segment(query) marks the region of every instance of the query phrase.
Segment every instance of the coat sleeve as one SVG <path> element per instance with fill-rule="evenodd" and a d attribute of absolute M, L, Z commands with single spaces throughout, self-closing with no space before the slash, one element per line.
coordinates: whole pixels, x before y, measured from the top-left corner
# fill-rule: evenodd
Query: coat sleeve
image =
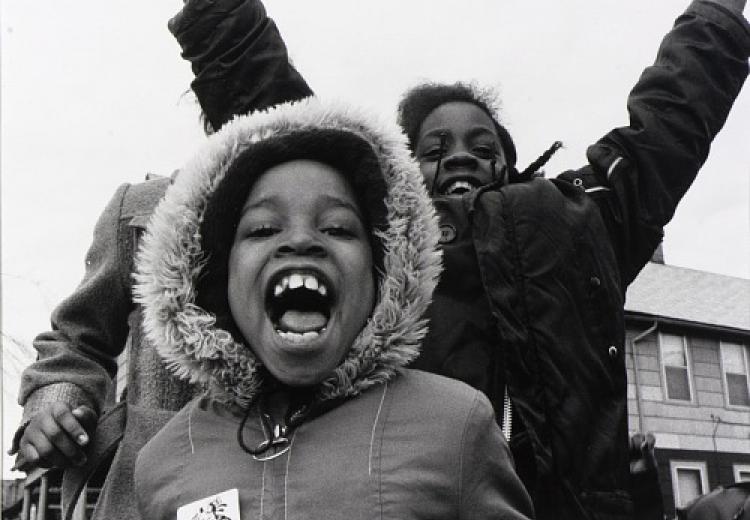
<path fill-rule="evenodd" d="M 525 519 L 534 517 L 531 499 L 514 470 L 512 455 L 500 429 L 494 418 L 494 412 L 489 401 L 481 392 L 477 392 L 475 400 L 465 427 L 462 441 L 459 474 L 459 498 L 460 518 L 482 520 L 491 518 L 506 519 Z"/>
<path fill-rule="evenodd" d="M 735 13 L 712 1 L 696 0 L 676 22 L 661 44 L 654 64 L 645 70 L 630 94 L 627 105 L 630 121 L 628 126 L 614 129 L 587 150 L 590 167 L 581 170 L 592 172 L 610 191 L 605 197 L 600 193 L 595 197 L 602 210 L 621 269 L 623 289 L 632 281 L 651 256 L 663 235 L 662 228 L 672 217 L 679 201 L 688 189 L 708 155 L 711 142 L 722 127 L 747 76 L 750 51 L 750 26 L 740 13 Z"/>
<path fill-rule="evenodd" d="M 38 335 L 32 343 L 37 352 L 37 360 L 23 371 L 18 403 L 24 407 L 22 427 L 18 430 L 13 443 L 15 448 L 25 425 L 42 406 L 57 401 L 64 401 L 73 407 L 86 404 L 100 414 L 116 365 L 116 358 L 124 348 L 128 332 L 128 316 L 132 307 L 127 281 L 129 263 L 122 259 L 123 241 L 130 237 L 119 237 L 121 205 L 130 185 L 123 185 L 117 191 L 100 217 L 95 227 L 93 241 L 86 256 L 84 278 L 74 292 L 57 306 L 51 317 L 51 330 Z"/>
<path fill-rule="evenodd" d="M 190 62 L 195 76 L 191 86 L 199 101 L 205 118 L 212 129 L 218 129 L 235 115 L 266 108 L 284 102 L 297 100 L 312 95 L 312 91 L 289 60 L 286 47 L 274 22 L 267 16 L 263 4 L 258 0 L 188 0 L 182 10 L 169 22 L 168 27 L 182 48 L 182 57 Z"/>

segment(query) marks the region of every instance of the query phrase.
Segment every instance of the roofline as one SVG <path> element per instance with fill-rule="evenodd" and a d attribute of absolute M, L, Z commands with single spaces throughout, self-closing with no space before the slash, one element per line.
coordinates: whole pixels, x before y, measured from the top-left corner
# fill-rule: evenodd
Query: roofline
<path fill-rule="evenodd" d="M 631 323 L 645 323 L 650 324 L 655 321 L 662 325 L 684 328 L 706 332 L 711 332 L 727 336 L 739 337 L 743 339 L 750 339 L 750 330 L 746 329 L 714 324 L 704 323 L 676 318 L 668 317 L 641 312 L 625 310 L 625 321 Z"/>

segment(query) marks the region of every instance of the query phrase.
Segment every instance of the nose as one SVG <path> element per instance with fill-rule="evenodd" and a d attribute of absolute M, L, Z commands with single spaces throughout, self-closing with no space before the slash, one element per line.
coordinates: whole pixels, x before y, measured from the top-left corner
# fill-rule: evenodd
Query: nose
<path fill-rule="evenodd" d="M 467 169 L 474 170 L 479 167 L 479 163 L 476 157 L 470 153 L 461 151 L 454 153 L 443 159 L 443 168 L 448 171 L 458 169 Z"/>
<path fill-rule="evenodd" d="M 289 231 L 277 250 L 277 256 L 301 256 L 322 257 L 326 255 L 326 251 L 322 243 L 317 238 L 314 230 L 303 227 L 300 227 L 289 230 Z"/>

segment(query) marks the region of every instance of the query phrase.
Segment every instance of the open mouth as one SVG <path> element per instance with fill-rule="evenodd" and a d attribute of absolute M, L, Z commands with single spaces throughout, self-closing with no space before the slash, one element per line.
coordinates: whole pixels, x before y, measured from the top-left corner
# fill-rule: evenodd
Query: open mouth
<path fill-rule="evenodd" d="M 269 287 L 269 293 L 266 298 L 268 314 L 277 333 L 286 341 L 297 344 L 310 342 L 315 339 L 325 330 L 331 315 L 333 303 L 332 289 L 322 276 L 308 271 L 287 271 L 274 278 Z"/>
<path fill-rule="evenodd" d="M 461 178 L 463 179 L 453 180 L 443 186 L 441 192 L 444 195 L 462 195 L 471 191 L 479 187 L 479 183 L 472 179 Z"/>

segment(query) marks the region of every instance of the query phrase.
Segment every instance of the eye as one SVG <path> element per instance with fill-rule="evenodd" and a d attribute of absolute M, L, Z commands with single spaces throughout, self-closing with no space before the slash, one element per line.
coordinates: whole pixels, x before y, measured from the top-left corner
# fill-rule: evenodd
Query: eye
<path fill-rule="evenodd" d="M 476 156 L 482 159 L 492 159 L 495 155 L 495 147 L 488 145 L 477 145 L 472 148 L 472 153 Z"/>
<path fill-rule="evenodd" d="M 444 155 L 445 150 L 439 146 L 435 146 L 424 151 L 420 156 L 420 158 L 426 160 L 431 161 L 435 161 L 439 159 L 441 155 Z"/>
<path fill-rule="evenodd" d="M 357 236 L 357 233 L 353 230 L 345 226 L 335 225 L 330 225 L 332 226 L 327 226 L 321 229 L 322 232 L 330 236 L 338 238 L 353 238 Z"/>
<path fill-rule="evenodd" d="M 273 226 L 266 224 L 250 228 L 245 234 L 246 237 L 251 238 L 267 238 L 279 232 L 280 230 Z"/>

